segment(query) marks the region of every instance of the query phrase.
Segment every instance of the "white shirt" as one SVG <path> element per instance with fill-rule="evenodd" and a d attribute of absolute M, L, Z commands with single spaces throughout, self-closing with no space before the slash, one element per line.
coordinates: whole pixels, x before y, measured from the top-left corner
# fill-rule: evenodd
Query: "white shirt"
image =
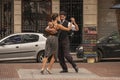
<path fill-rule="evenodd" d="M 75 24 L 74 26 L 73 23 L 71 28 L 73 28 L 70 30 L 74 31 L 77 30 L 75 28 Z M 71 22 L 68 22 L 68 26 L 70 26 Z M 64 20 L 60 23 L 63 24 L 63 22 L 66 20 Z"/>
<path fill-rule="evenodd" d="M 72 24 L 71 30 L 74 31 L 76 30 L 75 27 L 76 26 Z M 70 26 L 71 22 L 70 23 L 69 21 L 68 26 Z"/>

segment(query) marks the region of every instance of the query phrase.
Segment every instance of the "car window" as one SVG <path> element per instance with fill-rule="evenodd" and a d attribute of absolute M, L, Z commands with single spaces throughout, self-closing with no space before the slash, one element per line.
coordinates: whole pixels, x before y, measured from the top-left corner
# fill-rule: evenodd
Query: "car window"
<path fill-rule="evenodd" d="M 9 37 L 3 41 L 4 43 L 8 45 L 12 44 L 16 44 L 21 43 L 21 35 L 15 35 L 10 37 Z"/>
<path fill-rule="evenodd" d="M 39 40 L 39 36 L 34 34 L 26 34 L 22 36 L 23 40 L 24 43 L 35 42 Z"/>
<path fill-rule="evenodd" d="M 114 34 L 116 35 L 112 35 L 111 38 L 112 38 L 110 42 L 113 43 L 118 43 L 119 42 L 120 44 L 120 35 L 118 34 Z"/>

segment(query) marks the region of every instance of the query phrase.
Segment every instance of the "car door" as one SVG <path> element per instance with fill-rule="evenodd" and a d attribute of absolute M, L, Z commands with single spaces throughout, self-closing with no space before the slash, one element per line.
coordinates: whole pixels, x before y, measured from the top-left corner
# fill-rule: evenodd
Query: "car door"
<path fill-rule="evenodd" d="M 0 46 L 0 59 L 6 60 L 17 59 L 18 59 L 20 55 L 18 54 L 21 53 L 20 49 L 19 48 L 21 41 L 21 35 L 14 35 L 12 36 L 11 36 L 7 38 L 0 42 L 0 44 L 3 44 L 1 45 Z"/>
<path fill-rule="evenodd" d="M 36 57 L 37 51 L 39 48 L 39 44 L 38 39 L 39 41 L 39 36 L 35 34 L 25 34 L 23 35 L 22 36 L 22 44 L 20 44 L 20 49 L 22 53 L 21 57 L 25 59 L 32 59 Z"/>
<path fill-rule="evenodd" d="M 109 43 L 114 45 L 112 47 L 113 53 L 111 53 L 111 57 L 120 57 L 120 35 L 118 34 L 112 36 L 110 41 L 109 42 Z"/>
<path fill-rule="evenodd" d="M 111 57 L 112 58 L 116 57 L 120 57 L 120 37 L 118 33 L 115 34 L 108 37 L 107 42 L 104 46 L 105 52 L 104 56 L 107 57 Z"/>

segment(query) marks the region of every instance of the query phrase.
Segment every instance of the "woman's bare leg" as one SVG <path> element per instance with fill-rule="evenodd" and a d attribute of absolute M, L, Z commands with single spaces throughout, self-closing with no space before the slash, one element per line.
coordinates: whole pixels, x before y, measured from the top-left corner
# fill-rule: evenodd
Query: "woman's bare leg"
<path fill-rule="evenodd" d="M 46 66 L 46 64 L 48 60 L 48 59 L 49 58 L 45 57 L 44 56 L 42 66 L 41 70 L 44 70 Z"/>
<path fill-rule="evenodd" d="M 52 67 L 55 61 L 55 55 L 52 55 L 52 57 L 49 64 L 47 69 L 50 70 L 51 70 Z"/>

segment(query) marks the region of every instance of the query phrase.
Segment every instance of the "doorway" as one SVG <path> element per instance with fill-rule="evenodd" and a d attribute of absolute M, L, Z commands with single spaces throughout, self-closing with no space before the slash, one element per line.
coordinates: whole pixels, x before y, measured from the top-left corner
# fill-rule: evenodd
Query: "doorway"
<path fill-rule="evenodd" d="M 74 31 L 69 34 L 70 42 L 70 49 L 73 53 L 75 51 L 77 46 L 82 42 L 82 33 L 83 19 L 83 0 L 60 0 L 60 11 L 65 11 L 67 14 L 67 20 L 70 20 L 71 17 L 74 17 L 76 19 L 76 23 L 77 23 L 79 27 L 79 31 L 75 32 L 77 31 Z"/>

